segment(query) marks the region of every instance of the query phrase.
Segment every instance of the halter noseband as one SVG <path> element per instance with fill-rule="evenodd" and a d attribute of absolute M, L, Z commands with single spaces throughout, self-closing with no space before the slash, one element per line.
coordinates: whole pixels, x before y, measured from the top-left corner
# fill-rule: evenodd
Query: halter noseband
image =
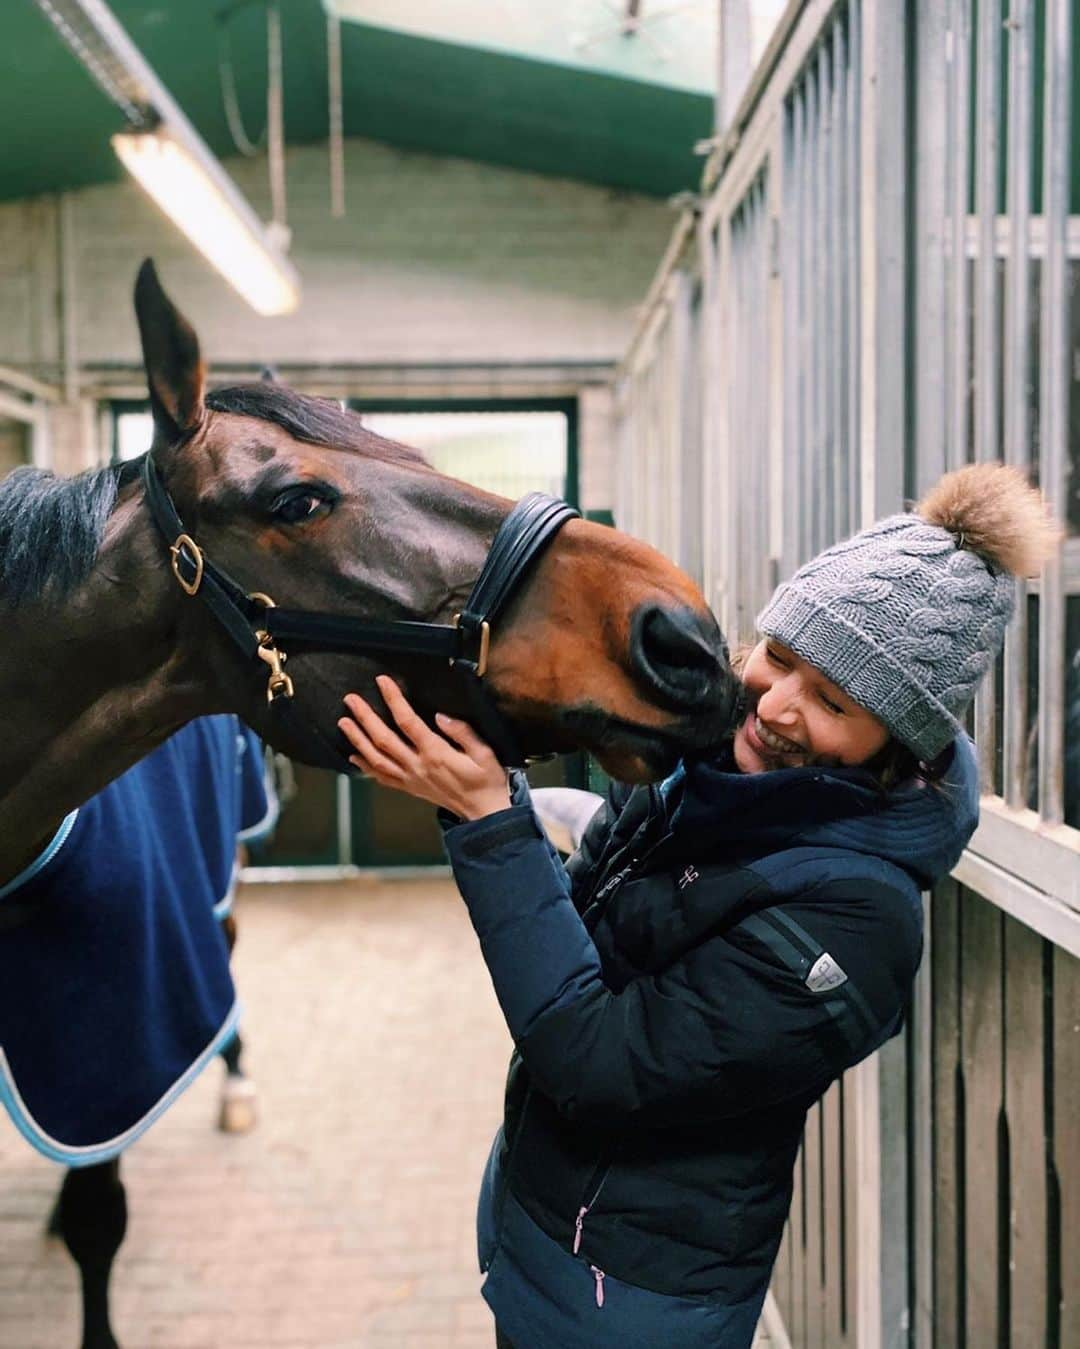
<path fill-rule="evenodd" d="M 277 643 L 285 642 L 291 650 L 328 651 L 374 655 L 417 655 L 447 659 L 461 681 L 469 701 L 469 719 L 507 767 L 523 764 L 526 759 L 510 727 L 497 709 L 483 681 L 487 663 L 491 627 L 528 570 L 566 522 L 580 514 L 565 502 L 537 491 L 526 495 L 514 506 L 497 531 L 480 574 L 465 605 L 450 625 L 407 621 L 373 621 L 331 614 L 278 608 L 267 594 L 246 591 L 207 557 L 186 529 L 149 453 L 143 461 L 142 478 L 151 515 L 169 549 L 172 572 L 187 595 L 201 597 L 245 657 L 268 665 L 267 700 L 279 715 L 292 715 L 293 682 L 284 669 L 286 654 Z"/>

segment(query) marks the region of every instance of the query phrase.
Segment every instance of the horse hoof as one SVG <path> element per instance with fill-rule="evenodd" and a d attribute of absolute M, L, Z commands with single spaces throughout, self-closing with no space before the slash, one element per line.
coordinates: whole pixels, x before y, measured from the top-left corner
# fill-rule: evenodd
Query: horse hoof
<path fill-rule="evenodd" d="M 218 1126 L 220 1131 L 231 1134 L 243 1134 L 252 1130 L 256 1122 L 255 1086 L 250 1080 L 241 1078 L 235 1079 L 229 1078 L 226 1083 L 221 1099 Z"/>

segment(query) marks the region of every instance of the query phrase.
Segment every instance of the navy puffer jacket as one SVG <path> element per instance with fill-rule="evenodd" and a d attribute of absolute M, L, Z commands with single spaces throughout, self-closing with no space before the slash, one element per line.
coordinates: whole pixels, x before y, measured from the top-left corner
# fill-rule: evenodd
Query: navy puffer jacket
<path fill-rule="evenodd" d="M 508 811 L 448 828 L 447 848 L 516 1047 L 508 1079 L 504 1126 L 495 1143 L 481 1198 L 479 1225 L 485 1296 L 517 1349 L 748 1345 L 769 1279 L 790 1201 L 792 1170 L 807 1109 L 844 1070 L 867 1056 L 901 1028 L 922 946 L 921 893 L 950 871 L 976 826 L 978 797 L 973 748 L 962 740 L 942 783 L 910 783 L 885 794 L 863 770 L 806 768 L 740 776 L 727 760 L 691 764 L 665 788 L 619 789 L 591 823 L 580 849 L 565 868 L 547 842 L 523 790 Z"/>

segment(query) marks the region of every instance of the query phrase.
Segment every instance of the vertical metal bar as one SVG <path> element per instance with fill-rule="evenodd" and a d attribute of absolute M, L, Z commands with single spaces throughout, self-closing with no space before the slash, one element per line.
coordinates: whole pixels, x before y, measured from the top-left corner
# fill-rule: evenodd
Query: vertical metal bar
<path fill-rule="evenodd" d="M 769 578 L 770 497 L 769 490 L 769 424 L 770 412 L 768 381 L 762 389 L 759 385 L 756 403 L 755 449 L 755 474 L 756 512 L 754 569 L 755 585 L 750 616 L 751 623 L 768 598 Z M 755 364 L 759 376 L 770 369 L 768 285 L 768 221 L 766 172 L 761 172 L 754 190 L 754 276 Z"/>
<path fill-rule="evenodd" d="M 947 379 L 946 265 L 948 144 L 949 8 L 938 0 L 919 0 L 916 19 L 918 74 L 918 113 L 915 119 L 916 149 L 915 159 L 916 209 L 914 224 L 916 255 L 914 322 L 916 401 L 914 494 L 919 497 L 946 471 Z"/>
<path fill-rule="evenodd" d="M 747 550 L 743 557 L 744 571 L 745 630 L 748 634 L 758 609 L 758 575 L 761 565 L 759 536 L 761 511 L 759 463 L 760 391 L 756 400 L 748 397 L 746 408 L 750 442 L 748 446 L 749 462 L 746 477 L 749 493 L 747 504 L 750 516 L 745 537 Z M 749 368 L 757 368 L 759 322 L 756 268 L 757 264 L 757 182 L 750 186 L 746 199 L 742 245 L 742 261 L 744 292 L 746 298 L 742 339 L 748 358 L 744 381 L 748 384 Z"/>
<path fill-rule="evenodd" d="M 914 984 L 909 1032 L 913 1052 L 911 1065 L 913 1156 L 912 1160 L 914 1247 L 913 1345 L 921 1349 L 932 1349 L 934 1341 L 934 1233 L 933 1217 L 935 1172 L 933 1150 L 934 1097 L 933 1084 L 934 1059 L 932 970 L 936 953 L 933 948 L 934 916 L 933 910 L 934 896 L 928 891 L 924 896 L 924 948 L 922 962 Z"/>
<path fill-rule="evenodd" d="M 753 508 L 741 480 L 747 478 L 753 453 L 752 438 L 747 427 L 746 369 L 749 363 L 746 345 L 748 336 L 745 255 L 745 202 L 732 213 L 728 226 L 730 269 L 728 275 L 731 300 L 731 328 L 733 339 L 729 349 L 728 416 L 728 437 L 730 460 L 730 497 L 736 512 L 732 525 L 735 559 L 734 583 L 738 638 L 748 637 L 747 562 L 750 550 L 748 539 Z"/>
<path fill-rule="evenodd" d="M 1004 459 L 1026 468 L 1030 462 L 1029 390 L 1030 340 L 1030 202 L 1032 170 L 1032 57 L 1034 34 L 1034 14 L 1031 0 L 1011 0 L 1008 45 L 1007 195 L 1009 231 L 1004 303 Z M 1027 603 L 1024 582 L 1019 581 L 1016 616 L 1006 633 L 1003 663 L 1003 793 L 1007 804 L 1015 809 L 1024 805 L 1024 774 L 1028 728 L 1027 648 L 1028 644 Z"/>
<path fill-rule="evenodd" d="M 267 79 L 267 121 L 268 155 L 273 222 L 281 231 L 287 228 L 282 54 L 280 10 L 276 2 L 267 5 L 268 74 Z"/>
<path fill-rule="evenodd" d="M 848 445 L 846 440 L 844 411 L 846 396 L 846 289 L 849 261 L 843 253 L 846 165 L 846 108 L 847 54 L 843 20 L 841 15 L 834 23 L 831 36 L 833 74 L 831 128 L 832 160 L 832 183 L 830 212 L 830 264 L 831 268 L 830 307 L 831 324 L 830 357 L 832 368 L 830 426 L 830 457 L 833 466 L 831 540 L 848 534 Z"/>
<path fill-rule="evenodd" d="M 848 289 L 850 259 L 846 252 L 847 154 L 848 43 L 843 11 L 833 26 L 833 142 L 834 170 L 832 215 L 834 260 L 832 308 L 833 312 L 833 426 L 835 469 L 835 531 L 838 538 L 849 534 L 849 444 L 847 434 L 847 347 Z"/>
<path fill-rule="evenodd" d="M 61 193 L 57 198 L 57 235 L 59 256 L 61 340 L 62 348 L 62 376 L 65 403 L 74 403 L 79 395 L 78 310 L 75 228 L 75 205 L 72 193 Z"/>
<path fill-rule="evenodd" d="M 846 253 L 848 270 L 847 375 L 848 400 L 847 417 L 847 436 L 849 448 L 849 516 L 846 532 L 857 530 L 861 519 L 861 466 L 858 440 L 862 414 L 860 385 L 861 315 L 860 295 L 861 263 L 861 222 L 859 206 L 862 188 L 859 147 L 860 135 L 862 59 L 861 0 L 851 0 L 849 15 L 850 72 L 848 80 L 847 145 Z"/>
<path fill-rule="evenodd" d="M 862 476 L 861 523 L 868 523 L 902 507 L 908 420 L 908 336 L 909 328 L 907 91 L 909 84 L 906 6 L 867 4 L 861 7 L 860 136 L 860 331 L 858 380 L 861 389 L 860 466 Z M 904 1343 L 910 1321 L 908 1274 L 909 1241 L 906 1055 L 896 1038 L 858 1069 L 861 1104 L 856 1153 L 859 1264 L 856 1296 L 860 1349 Z"/>
<path fill-rule="evenodd" d="M 731 375 L 731 358 L 740 334 L 730 310 L 734 289 L 733 277 L 735 269 L 733 258 L 732 220 L 729 214 L 720 217 L 717 237 L 719 256 L 719 290 L 721 330 L 723 343 L 722 358 L 724 373 L 722 396 L 725 406 L 729 406 L 732 394 Z M 739 562 L 737 525 L 732 516 L 736 500 L 732 490 L 735 476 L 737 448 L 732 438 L 730 420 L 723 422 L 722 485 L 728 512 L 725 540 L 726 573 L 730 577 L 729 590 L 733 629 L 740 630 L 735 605 L 742 591 L 742 577 Z"/>
<path fill-rule="evenodd" d="M 948 95 L 949 110 L 947 207 L 949 212 L 948 314 L 947 321 L 948 363 L 948 430 L 946 448 L 948 468 L 955 469 L 968 462 L 968 386 L 969 382 L 967 221 L 969 201 L 968 175 L 970 139 L 969 95 L 970 85 L 970 0 L 952 0 L 950 39 L 948 43 L 948 57 L 951 70 Z"/>
<path fill-rule="evenodd" d="M 673 435 L 676 446 L 675 475 L 666 487 L 670 497 L 670 511 L 672 542 L 672 557 L 685 569 L 691 569 L 691 557 L 696 551 L 689 536 L 693 530 L 687 509 L 688 477 L 691 464 L 697 461 L 691 441 L 692 414 L 691 401 L 696 391 L 692 381 L 694 329 L 692 309 L 693 291 L 691 279 L 685 266 L 679 265 L 673 276 L 673 301 L 669 404 Z"/>
<path fill-rule="evenodd" d="M 862 321 L 859 376 L 862 402 L 862 422 L 859 442 L 864 493 L 861 504 L 864 525 L 903 507 L 904 465 L 908 434 L 908 203 L 906 90 L 908 86 L 906 15 L 898 5 L 866 5 L 863 9 L 860 212 L 861 216 L 861 291 Z"/>
<path fill-rule="evenodd" d="M 997 274 L 995 243 L 998 191 L 999 123 L 1001 113 L 1000 82 L 1000 0 L 984 0 L 978 7 L 978 47 L 976 73 L 975 165 L 976 169 L 977 251 L 975 284 L 974 395 L 975 458 L 979 463 L 998 459 Z"/>
<path fill-rule="evenodd" d="M 791 215 L 791 284 L 794 315 L 796 319 L 791 347 L 791 392 L 794 398 L 794 438 L 791 442 L 790 481 L 798 484 L 798 506 L 794 509 L 793 534 L 796 549 L 790 567 L 797 568 L 806 556 L 806 520 L 808 516 L 805 505 L 806 477 L 806 120 L 806 82 L 799 80 L 791 98 L 791 173 L 793 179 L 794 209 Z"/>
<path fill-rule="evenodd" d="M 736 466 L 753 456 L 752 444 L 748 443 L 745 420 L 746 380 L 744 368 L 747 335 L 744 252 L 745 210 L 744 206 L 735 210 L 728 223 L 730 267 L 729 274 L 731 324 L 734 340 L 730 345 L 728 371 L 728 439 L 731 464 L 728 498 L 734 510 L 732 525 L 735 559 L 734 576 L 728 579 L 734 590 L 737 638 L 741 640 L 749 637 L 746 589 L 747 532 L 753 505 L 740 494 Z"/>
<path fill-rule="evenodd" d="M 1001 112 L 1000 81 L 1000 0 L 982 0 L 978 7 L 975 142 L 977 228 L 977 253 L 975 273 L 974 398 L 975 459 L 981 463 L 999 458 L 998 414 L 999 396 L 997 353 L 998 310 L 997 265 L 995 242 L 998 196 L 999 123 Z M 992 669 L 979 688 L 975 701 L 975 737 L 978 749 L 981 791 L 992 794 L 996 789 L 996 756 L 995 675 Z"/>
<path fill-rule="evenodd" d="M 331 213 L 335 219 L 345 216 L 345 193 L 341 27 L 340 15 L 333 9 L 328 7 L 327 15 L 328 124 Z"/>
<path fill-rule="evenodd" d="M 785 534 L 789 546 L 784 570 L 790 575 L 801 562 L 804 509 L 801 500 L 801 473 L 803 428 L 802 411 L 802 275 L 803 241 L 802 204 L 803 195 L 801 150 L 804 114 L 801 85 L 796 85 L 789 96 L 790 138 L 788 149 L 788 173 L 789 183 L 784 248 L 786 264 L 785 290 L 789 324 L 785 381 L 789 406 L 789 426 L 786 438 L 784 469 L 786 482 L 797 484 L 800 490 L 799 501 L 788 510 L 788 523 Z"/>
<path fill-rule="evenodd" d="M 1067 252 L 1066 247 L 1070 189 L 1072 0 L 1046 0 L 1046 17 L 1043 206 L 1046 244 L 1041 287 L 1041 317 L 1040 484 L 1058 519 L 1065 519 L 1065 487 L 1068 449 L 1069 333 Z M 1039 811 L 1046 823 L 1057 824 L 1063 820 L 1065 651 L 1064 632 L 1065 606 L 1061 551 L 1042 571 L 1040 595 L 1039 706 Z"/>
<path fill-rule="evenodd" d="M 831 40 L 827 37 L 822 41 L 818 54 L 820 105 L 821 109 L 820 188 L 819 333 L 820 366 L 819 421 L 821 468 L 817 488 L 822 504 L 821 535 L 818 546 L 823 547 L 835 541 L 835 445 L 834 426 L 835 330 L 833 322 L 835 283 L 834 211 L 835 205 L 833 181 L 834 101 L 835 92 Z"/>
<path fill-rule="evenodd" d="M 349 866 L 354 862 L 353 853 L 351 799 L 350 777 L 340 773 L 336 779 L 336 805 L 337 861 L 340 866 Z"/>
<path fill-rule="evenodd" d="M 784 221 L 788 169 L 786 164 L 788 124 L 786 99 L 771 127 L 766 188 L 764 195 L 767 260 L 766 297 L 768 316 L 768 478 L 767 491 L 769 510 L 767 598 L 781 578 L 786 554 L 785 481 L 783 462 L 788 415 L 785 381 L 786 376 L 787 344 L 784 239 Z"/>
<path fill-rule="evenodd" d="M 718 44 L 719 64 L 719 77 L 716 101 L 715 132 L 720 136 L 728 128 L 749 81 L 751 73 L 751 46 L 750 35 L 751 21 L 749 0 L 720 0 Z"/>
<path fill-rule="evenodd" d="M 723 532 L 732 507 L 720 494 L 721 382 L 723 368 L 720 349 L 719 270 L 717 231 L 713 222 L 703 222 L 699 232 L 699 253 L 703 277 L 702 333 L 704 354 L 702 370 L 703 408 L 702 446 L 703 508 L 703 567 L 706 595 L 725 630 L 730 630 L 727 611 L 728 595 L 723 566 Z"/>
<path fill-rule="evenodd" d="M 809 504 L 809 533 L 805 557 L 813 556 L 822 546 L 820 409 L 822 362 L 820 325 L 822 262 L 822 222 L 823 206 L 821 188 L 821 95 L 818 62 L 811 59 L 805 74 L 808 101 L 806 158 L 809 208 L 806 218 L 806 230 L 808 241 L 807 266 L 807 302 L 808 306 L 806 367 L 807 373 L 807 416 L 806 421 L 807 467 L 804 502 Z"/>
<path fill-rule="evenodd" d="M 767 380 L 759 401 L 758 470 L 759 513 L 757 574 L 758 584 L 753 617 L 766 603 L 773 588 L 770 560 L 771 554 L 770 540 L 772 535 L 770 477 L 771 422 L 773 414 L 771 396 L 771 380 Z M 772 370 L 770 306 L 770 229 L 768 168 L 761 175 L 757 191 L 757 217 L 756 272 L 758 301 L 756 309 L 758 329 L 758 369 L 763 372 Z"/>
<path fill-rule="evenodd" d="M 798 180 L 796 98 L 790 95 L 784 104 L 783 121 L 782 215 L 780 224 L 781 280 L 783 303 L 783 423 L 782 478 L 788 485 L 797 481 L 799 426 L 798 395 L 798 265 L 799 257 Z M 783 550 L 782 569 L 785 577 L 791 574 L 798 561 L 798 518 L 801 513 L 801 504 L 790 490 L 783 494 Z"/>

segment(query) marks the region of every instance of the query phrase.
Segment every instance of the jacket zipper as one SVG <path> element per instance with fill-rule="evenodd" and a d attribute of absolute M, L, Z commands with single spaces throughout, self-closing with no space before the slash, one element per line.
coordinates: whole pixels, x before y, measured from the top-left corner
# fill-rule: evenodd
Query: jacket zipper
<path fill-rule="evenodd" d="M 594 1171 L 586 1191 L 592 1190 L 591 1197 L 581 1206 L 575 1219 L 575 1232 L 572 1249 L 574 1256 L 579 1254 L 583 1236 L 584 1220 L 593 1207 L 606 1183 L 614 1158 L 614 1150 Z M 600 1308 L 604 1307 L 604 1292 L 603 1283 L 606 1276 L 604 1271 L 594 1264 L 590 1263 L 589 1268 L 594 1278 L 596 1306 Z"/>
<path fill-rule="evenodd" d="M 639 853 L 635 853 L 616 871 L 608 877 L 592 896 L 582 914 L 582 918 L 587 930 L 591 933 L 595 930 L 613 894 L 635 871 L 640 869 L 672 836 L 670 831 Z M 621 861 L 626 852 L 625 848 L 612 862 Z"/>

